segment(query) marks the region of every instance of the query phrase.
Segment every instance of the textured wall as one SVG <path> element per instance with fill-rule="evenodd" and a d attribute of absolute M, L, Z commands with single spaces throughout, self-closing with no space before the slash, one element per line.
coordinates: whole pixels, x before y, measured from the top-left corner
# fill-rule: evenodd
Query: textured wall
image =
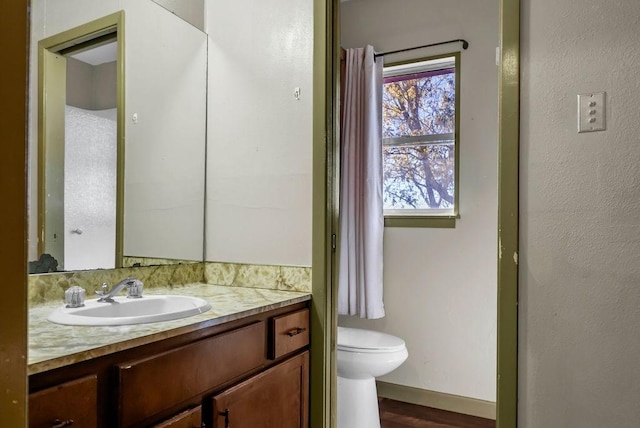
<path fill-rule="evenodd" d="M 521 191 L 521 213 L 519 363 L 519 426 L 523 428 L 556 427 L 570 428 L 637 427 L 640 420 L 640 367 L 638 363 L 640 314 L 640 128 L 638 120 L 640 92 L 640 2 L 633 0 L 606 2 L 595 0 L 524 0 L 522 6 Z M 607 131 L 587 134 L 576 134 L 577 93 L 606 91 L 608 95 Z"/>
<path fill-rule="evenodd" d="M 207 261 L 261 264 L 311 266 L 311 236 L 312 108 L 313 1 L 309 0 L 237 0 L 232 2 L 211 2 L 207 4 L 207 26 L 209 37 L 209 59 L 206 246 L 205 255 Z M 301 100 L 294 99 L 295 87 L 301 88 Z"/>
<path fill-rule="evenodd" d="M 386 1 L 382 0 L 353 0 L 342 4 L 342 43 L 344 47 L 356 47 L 371 44 L 379 51 L 400 49 L 453 39 L 464 38 L 470 42 L 470 50 L 462 52 L 461 63 L 460 218 L 455 229 L 386 228 L 384 239 L 384 277 L 386 318 L 374 321 L 340 318 L 339 324 L 382 330 L 404 338 L 410 352 L 406 363 L 383 380 L 397 384 L 491 401 L 495 401 L 497 253 L 497 70 L 495 62 L 495 48 L 498 43 L 498 0 L 473 1 L 411 0 Z M 427 56 L 460 49 L 459 44 L 412 53 Z M 385 58 L 389 61 L 402 59 L 396 56 Z"/>

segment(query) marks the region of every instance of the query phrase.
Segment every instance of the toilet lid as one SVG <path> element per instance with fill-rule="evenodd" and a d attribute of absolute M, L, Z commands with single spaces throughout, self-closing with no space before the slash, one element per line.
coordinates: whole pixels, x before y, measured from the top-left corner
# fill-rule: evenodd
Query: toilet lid
<path fill-rule="evenodd" d="M 342 327 L 338 326 L 337 343 L 337 350 L 353 352 L 395 352 L 405 348 L 405 344 L 404 340 L 392 335 L 380 332 L 370 330 Z"/>

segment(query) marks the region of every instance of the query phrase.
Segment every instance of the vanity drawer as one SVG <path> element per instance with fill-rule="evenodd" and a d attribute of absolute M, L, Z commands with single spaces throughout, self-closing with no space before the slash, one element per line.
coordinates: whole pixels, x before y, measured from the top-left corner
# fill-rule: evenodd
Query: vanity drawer
<path fill-rule="evenodd" d="M 181 413 L 178 415 L 170 419 L 159 424 L 153 426 L 153 428 L 201 428 L 205 426 L 202 423 L 202 406 L 198 406 L 196 407 Z"/>
<path fill-rule="evenodd" d="M 309 309 L 306 308 L 301 310 L 274 317 L 270 321 L 270 327 L 271 337 L 269 351 L 269 359 L 275 359 L 309 345 Z"/>
<path fill-rule="evenodd" d="M 45 428 L 70 426 L 85 427 L 97 427 L 97 375 L 91 375 L 36 392 L 29 395 L 29 427 L 36 428 Z"/>
<path fill-rule="evenodd" d="M 264 322 L 260 321 L 247 326 L 156 355 L 122 364 L 116 366 L 118 385 L 118 413 L 120 426 L 128 426 L 141 423 L 147 418 L 186 401 L 263 365 L 266 343 Z"/>

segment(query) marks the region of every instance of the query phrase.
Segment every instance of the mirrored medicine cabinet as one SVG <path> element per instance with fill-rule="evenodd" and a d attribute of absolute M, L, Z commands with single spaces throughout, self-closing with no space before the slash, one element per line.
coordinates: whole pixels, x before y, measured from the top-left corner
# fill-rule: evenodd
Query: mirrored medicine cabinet
<path fill-rule="evenodd" d="M 151 0 L 124 0 L 104 2 L 97 0 L 67 0 L 48 7 L 44 0 L 33 0 L 32 5 L 32 39 L 30 109 L 29 202 L 29 272 L 38 273 L 203 261 L 207 53 L 207 35 L 198 28 Z"/>

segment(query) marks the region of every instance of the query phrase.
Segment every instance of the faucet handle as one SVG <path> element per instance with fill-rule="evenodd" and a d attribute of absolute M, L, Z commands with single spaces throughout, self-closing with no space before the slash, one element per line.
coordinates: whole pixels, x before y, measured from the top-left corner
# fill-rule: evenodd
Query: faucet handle
<path fill-rule="evenodd" d="M 127 286 L 127 298 L 140 298 L 144 296 L 142 296 L 143 290 L 143 282 L 137 279 L 132 279 L 132 280 Z"/>
<path fill-rule="evenodd" d="M 72 286 L 65 291 L 65 302 L 67 308 L 76 308 L 84 306 L 85 298 L 85 291 L 82 287 L 76 286 Z"/>
<path fill-rule="evenodd" d="M 105 282 L 103 282 L 101 286 L 101 290 L 99 290 L 95 291 L 95 294 L 101 296 L 103 296 L 107 294 L 108 292 L 108 284 Z"/>

